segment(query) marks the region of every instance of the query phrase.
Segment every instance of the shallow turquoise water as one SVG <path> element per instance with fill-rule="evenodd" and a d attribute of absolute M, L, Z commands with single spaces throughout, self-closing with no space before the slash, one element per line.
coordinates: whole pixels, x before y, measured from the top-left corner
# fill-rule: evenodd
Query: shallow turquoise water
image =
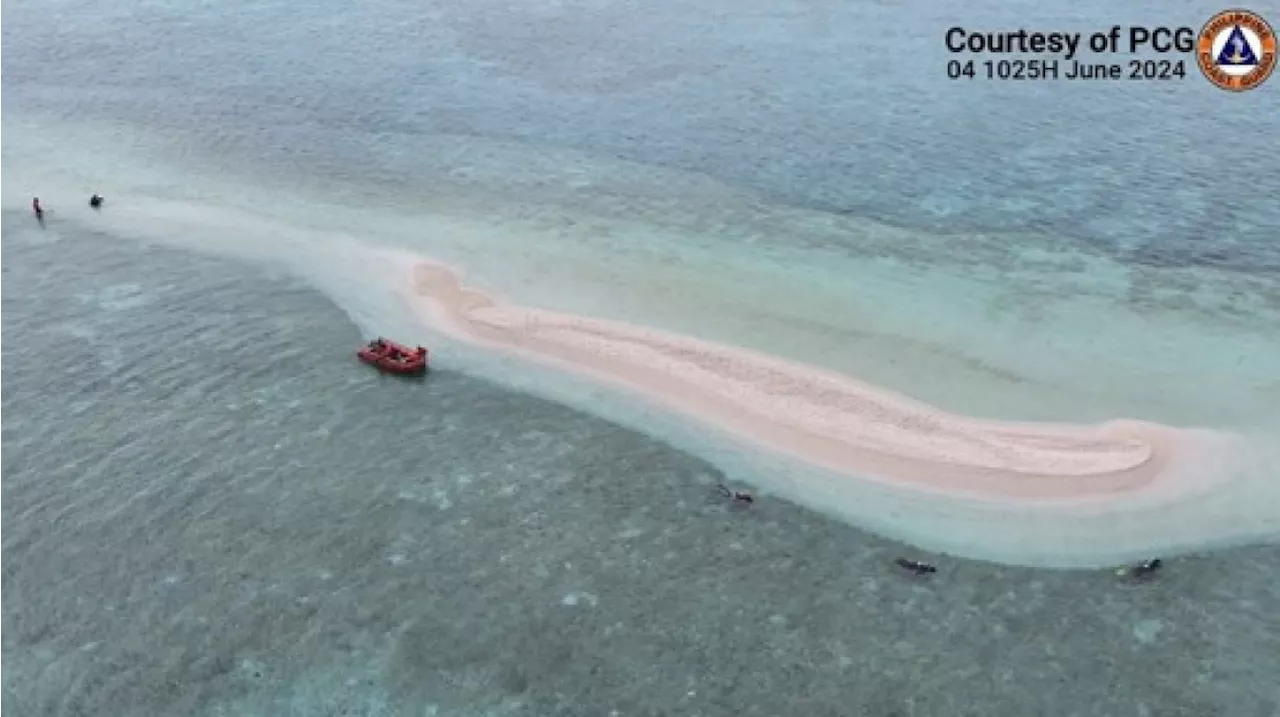
<path fill-rule="evenodd" d="M 910 24 L 894 6 L 799 3 L 782 6 L 483 3 L 385 4 L 374 11 L 326 3 L 302 11 L 283 3 L 128 9 L 65 2 L 9 7 L 4 32 L 6 207 L 25 203 L 25 194 L 100 192 L 144 210 L 156 196 L 194 200 L 208 221 L 205 235 L 153 225 L 155 234 L 207 250 L 244 253 L 211 218 L 230 205 L 281 222 L 252 241 L 269 247 L 282 230 L 324 229 L 370 244 L 427 252 L 462 264 L 477 283 L 529 302 L 653 323 L 837 368 L 959 411 L 1016 417 L 1098 420 L 1121 415 L 1201 425 L 1253 428 L 1280 420 L 1280 345 L 1279 214 L 1274 173 L 1249 171 L 1245 191 L 1235 177 L 1280 130 L 1274 91 L 1227 96 L 1194 75 L 1176 84 L 1115 86 L 960 84 L 944 79 L 943 32 L 952 25 L 998 29 L 1012 22 L 1089 32 L 1097 21 L 1198 24 L 1217 8 L 1197 3 L 1112 8 L 1101 2 L 1064 13 L 1023 6 L 974 6 L 962 12 L 913 8 Z M 1223 131 L 1224 113 L 1246 117 L 1258 141 L 1203 143 Z M 335 297 L 346 307 L 370 303 L 356 289 Z"/>
<path fill-rule="evenodd" d="M 4 96 L 17 112 L 40 108 L 76 118 L 115 117 L 180 132 L 186 142 L 274 165 L 311 165 L 345 177 L 393 174 L 411 181 L 449 167 L 457 157 L 413 151 L 417 141 L 439 134 L 487 137 L 629 159 L 702 173 L 798 203 L 932 229 L 1033 231 L 1095 243 L 1135 261 L 1158 264 L 1213 263 L 1251 270 L 1280 268 L 1276 234 L 1280 178 L 1257 168 L 1280 134 L 1280 97 L 1272 87 L 1234 97 L 1215 90 L 1192 70 L 1185 82 L 1115 85 L 959 83 L 946 79 L 943 35 L 948 27 L 1093 31 L 1130 23 L 1198 26 L 1221 8 L 1209 1 L 1115 5 L 1097 0 L 1058 11 L 1028 2 L 982 3 L 961 10 L 873 3 L 800 2 L 777 4 L 577 2 L 384 2 L 373 8 L 325 2 L 303 8 L 284 2 L 182 5 L 161 2 L 111 7 L 75 1 L 15 4 L 5 9 Z"/>
<path fill-rule="evenodd" d="M 1266 440 L 1280 433 L 1280 178 L 1257 167 L 1280 130 L 1275 88 L 1229 97 L 1193 77 L 1178 86 L 1046 87 L 961 85 L 943 80 L 942 29 L 952 24 L 1087 29 L 1122 21 L 1198 24 L 1219 8 L 1202 3 L 1116 7 L 1095 1 L 1058 13 L 1024 3 L 951 10 L 817 1 L 764 7 L 615 3 L 287 4 L 101 5 L 72 1 L 4 7 L 4 208 L 21 208 L 38 193 L 52 209 L 44 232 L 10 214 L 5 227 L 6 304 L 5 339 L 5 696 L 30 713 L 414 714 L 433 706 L 442 714 L 783 714 L 801 702 L 807 714 L 1264 714 L 1273 709 L 1273 547 L 1174 562 L 1170 580 L 1139 593 L 1102 575 L 1016 570 L 946 559 L 942 585 L 899 583 L 883 564 L 904 549 L 769 498 L 762 519 L 743 522 L 703 499 L 711 481 L 750 475 L 744 455 L 708 454 L 715 466 L 605 423 L 475 380 L 477 374 L 609 413 L 589 387 L 567 388 L 437 341 L 441 379 L 405 392 L 352 370 L 346 348 L 363 332 L 426 333 L 346 245 L 426 252 L 465 266 L 476 283 L 529 303 L 654 324 L 830 366 L 963 412 L 1091 421 L 1124 415 L 1247 431 Z M 137 346 L 155 338 L 210 346 L 202 364 L 181 352 L 137 358 Z M 625 417 L 690 450 L 692 433 L 631 407 Z M 136 239 L 249 261 L 254 269 L 135 247 Z M 80 206 L 91 190 L 109 196 L 99 216 Z M 263 345 L 296 371 L 252 360 Z M 1233 142 L 1227 128 L 1239 116 L 1253 138 Z M 344 314 L 302 286 L 319 287 Z"/>
<path fill-rule="evenodd" d="M 586 414 L 444 368 L 420 383 L 382 378 L 353 360 L 359 332 L 340 311 L 302 283 L 238 264 L 138 245 L 125 237 L 32 226 L 24 215 L 7 215 L 4 227 L 3 707 L 21 715 L 520 716 L 621 714 L 1000 716 L 1096 714 L 1253 717 L 1274 711 L 1276 568 L 1280 553 L 1273 545 L 1168 560 L 1165 576 L 1148 583 L 1121 581 L 1108 571 L 1037 571 L 930 554 L 883 540 L 764 493 L 750 511 L 727 510 L 711 488 L 718 481 L 740 487 L 732 460 L 709 462 Z M 897 573 L 891 561 L 903 553 L 939 564 L 937 579 L 918 581 Z"/>

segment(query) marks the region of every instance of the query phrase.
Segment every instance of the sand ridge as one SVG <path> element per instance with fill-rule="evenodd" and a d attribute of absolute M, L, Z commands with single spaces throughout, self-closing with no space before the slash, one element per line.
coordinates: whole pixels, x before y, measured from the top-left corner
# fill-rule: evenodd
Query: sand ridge
<path fill-rule="evenodd" d="M 1120 420 L 1092 426 L 979 420 L 948 412 L 837 373 L 641 326 L 588 318 L 590 303 L 575 302 L 557 312 L 526 308 L 463 285 L 459 272 L 418 250 L 362 241 L 346 231 L 319 231 L 203 204 L 155 200 L 144 204 L 121 202 L 102 215 L 83 207 L 84 225 L 140 241 L 235 257 L 304 279 L 336 301 L 363 333 L 426 342 L 424 324 L 481 350 L 445 350 L 436 356 L 444 367 L 467 353 L 477 360 L 475 372 L 645 431 L 707 459 L 737 479 L 817 511 L 918 547 L 1013 564 L 1058 567 L 1095 567 L 1160 555 L 1276 539 L 1279 535 L 1273 433 L 1259 436 Z M 591 393 L 589 383 L 617 387 L 636 401 Z M 57 215 L 41 238 L 55 237 L 60 221 L 79 223 L 71 211 Z M 549 367 L 569 378 L 561 384 L 540 368 Z M 502 354 L 527 363 L 529 371 L 498 358 Z"/>
<path fill-rule="evenodd" d="M 1137 421 L 1117 421 L 1095 426 L 984 421 L 955 415 L 841 375 L 762 354 L 633 325 L 512 305 L 462 285 L 457 271 L 440 263 L 413 261 L 411 295 L 423 303 L 438 327 L 462 339 L 513 352 L 637 391 L 662 404 L 792 456 L 845 473 L 913 484 L 922 488 L 997 497 L 1072 498 L 1135 490 L 1156 480 L 1175 447 L 1177 430 Z"/>

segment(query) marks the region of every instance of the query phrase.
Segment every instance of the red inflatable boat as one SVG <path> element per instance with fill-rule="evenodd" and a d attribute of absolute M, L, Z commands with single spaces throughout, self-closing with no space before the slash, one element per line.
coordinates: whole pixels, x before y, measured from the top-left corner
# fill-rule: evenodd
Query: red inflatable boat
<path fill-rule="evenodd" d="M 406 375 L 420 375 L 426 372 L 428 358 L 428 350 L 421 346 L 411 348 L 380 337 L 357 352 L 359 359 L 385 372 Z"/>

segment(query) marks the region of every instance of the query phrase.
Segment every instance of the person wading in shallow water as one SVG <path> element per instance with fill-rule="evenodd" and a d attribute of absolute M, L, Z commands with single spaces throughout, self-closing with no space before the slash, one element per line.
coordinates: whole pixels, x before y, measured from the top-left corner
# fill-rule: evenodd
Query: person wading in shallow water
<path fill-rule="evenodd" d="M 33 212 L 37 219 L 42 219 L 44 211 L 41 205 L 40 201 L 38 197 L 33 197 L 32 202 L 32 208 Z"/>
<path fill-rule="evenodd" d="M 741 505 L 751 505 L 754 501 L 753 496 L 749 492 L 741 491 L 731 490 L 722 484 L 717 484 L 717 491 L 725 498 L 730 499 L 734 504 Z"/>
<path fill-rule="evenodd" d="M 900 557 L 895 560 L 895 564 L 904 569 L 919 575 L 931 574 L 937 571 L 936 567 L 925 563 Z"/>
<path fill-rule="evenodd" d="M 1120 568 L 1115 573 L 1120 576 L 1130 576 L 1136 578 L 1142 578 L 1151 576 L 1162 567 L 1162 560 L 1157 558 L 1148 560 L 1133 566 Z"/>

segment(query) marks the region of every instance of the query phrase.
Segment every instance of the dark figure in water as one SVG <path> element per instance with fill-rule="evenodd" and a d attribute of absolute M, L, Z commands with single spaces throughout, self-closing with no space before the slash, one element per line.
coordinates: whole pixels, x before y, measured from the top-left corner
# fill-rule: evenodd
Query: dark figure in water
<path fill-rule="evenodd" d="M 41 205 L 40 201 L 38 197 L 33 197 L 32 202 L 32 208 L 33 212 L 38 219 L 43 219 L 43 209 Z"/>
<path fill-rule="evenodd" d="M 754 502 L 754 498 L 749 493 L 742 491 L 731 490 L 722 484 L 718 484 L 717 488 L 720 494 L 724 497 L 732 500 L 734 504 L 749 505 Z"/>
<path fill-rule="evenodd" d="M 96 209 L 100 208 L 105 200 L 101 195 L 95 193 L 90 197 L 89 202 L 89 206 Z"/>
<path fill-rule="evenodd" d="M 938 571 L 936 567 L 925 563 L 900 557 L 895 560 L 896 565 L 902 568 L 910 571 L 918 575 L 932 574 Z"/>
<path fill-rule="evenodd" d="M 1137 578 L 1149 577 L 1162 567 L 1162 559 L 1151 559 L 1133 566 L 1119 569 L 1116 573 L 1122 576 L 1128 575 Z"/>

